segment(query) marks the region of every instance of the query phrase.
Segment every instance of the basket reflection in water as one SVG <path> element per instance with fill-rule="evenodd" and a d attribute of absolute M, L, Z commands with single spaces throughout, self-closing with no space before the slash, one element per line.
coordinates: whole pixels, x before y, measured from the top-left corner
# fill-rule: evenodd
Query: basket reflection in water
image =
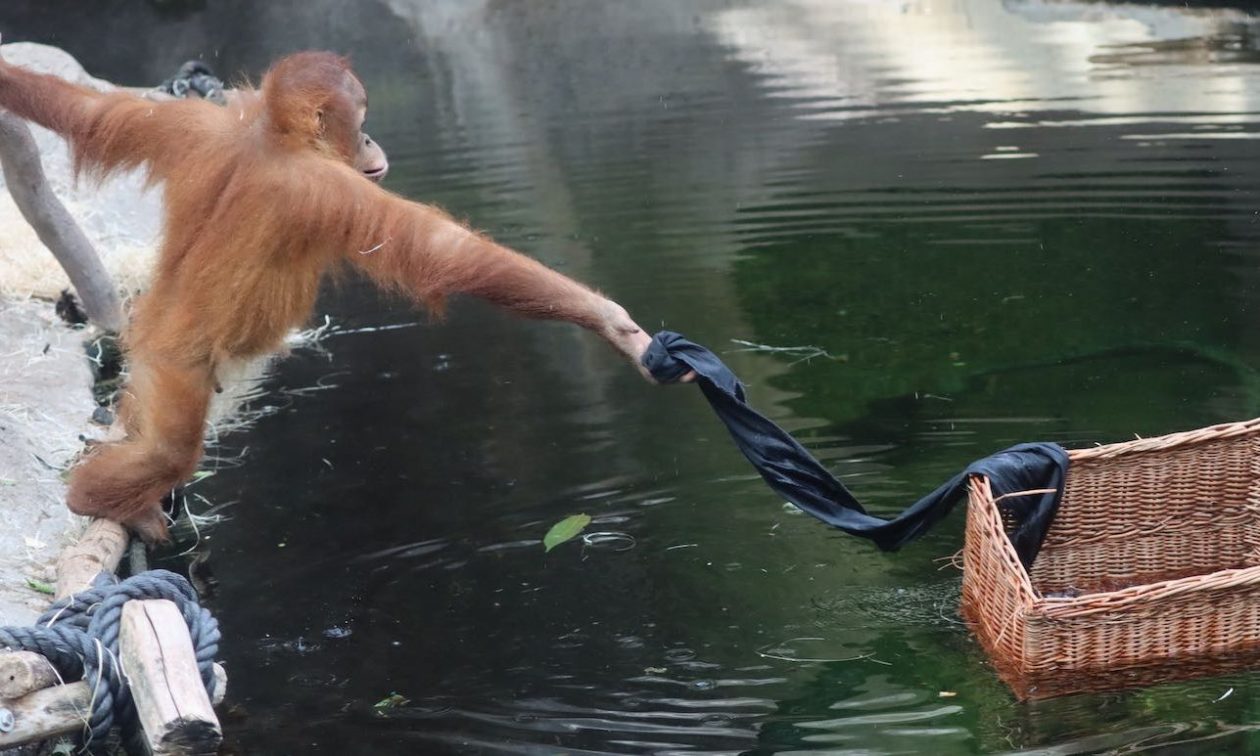
<path fill-rule="evenodd" d="M 1081 692 L 1132 687 L 1237 669 L 1260 660 L 1260 419 L 1072 452 L 1062 503 L 1029 575 L 1015 555 L 986 478 L 976 476 L 970 483 L 965 545 L 962 613 L 999 672 L 1020 699 L 1036 699 Z"/>

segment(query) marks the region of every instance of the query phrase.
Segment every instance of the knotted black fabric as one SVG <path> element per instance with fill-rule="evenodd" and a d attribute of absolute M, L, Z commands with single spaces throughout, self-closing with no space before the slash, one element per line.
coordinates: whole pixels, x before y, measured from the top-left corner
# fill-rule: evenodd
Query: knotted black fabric
<path fill-rule="evenodd" d="M 894 550 L 922 535 L 953 508 L 966 491 L 968 478 L 974 474 L 988 477 L 995 497 L 1010 496 L 999 501 L 1011 541 L 1024 567 L 1030 568 L 1059 505 L 1069 460 L 1063 447 L 1050 443 L 1023 443 L 977 461 L 894 518 L 887 520 L 868 514 L 852 494 L 797 441 L 747 404 L 743 385 L 713 352 L 671 331 L 657 332 L 642 362 L 655 379 L 665 384 L 677 381 L 690 370 L 695 372 L 702 392 L 746 458 L 775 492 L 816 518 L 846 532 L 867 538 L 884 550 Z M 1015 494 L 1047 488 L 1051 493 Z"/>

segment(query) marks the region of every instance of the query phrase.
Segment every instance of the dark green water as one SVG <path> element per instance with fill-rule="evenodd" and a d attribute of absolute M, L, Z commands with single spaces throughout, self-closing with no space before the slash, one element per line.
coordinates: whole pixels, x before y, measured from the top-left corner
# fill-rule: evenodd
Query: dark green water
<path fill-rule="evenodd" d="M 650 329 L 666 325 L 727 354 L 758 407 L 793 431 L 873 508 L 891 514 L 976 458 L 1017 441 L 1052 440 L 1079 446 L 1260 415 L 1260 203 L 1260 55 L 1246 10 L 1037 1 L 561 2 L 331 2 L 73 3 L 6 0 L 0 33 L 67 46 L 97 75 L 149 84 L 198 54 L 225 72 L 258 71 L 275 55 L 310 45 L 351 51 L 373 97 L 368 127 L 393 158 L 390 189 L 442 205 L 498 238 L 608 292 Z M 1259 752 L 1260 676 L 1249 675 L 1018 705 L 996 679 L 956 615 L 959 574 L 936 561 L 961 547 L 960 514 L 905 552 L 889 555 L 785 510 L 740 459 L 694 388 L 650 388 L 591 336 L 561 325 L 517 322 L 475 302 L 455 306 L 446 322 L 330 337 L 325 353 L 299 349 L 268 380 L 270 416 L 224 442 L 247 461 L 197 485 L 210 501 L 236 503 L 205 543 L 219 586 L 212 603 L 225 628 L 234 715 L 225 724 L 239 753 L 768 754 Z M 416 315 L 352 282 L 328 292 L 319 309 L 347 329 L 417 322 Z M 578 511 L 634 541 L 627 551 L 568 543 L 545 557 L 538 540 L 553 522 Z M 823 356 L 741 351 L 736 339 L 775 347 L 816 346 Z M 371 705 L 395 691 L 411 701 L 384 718 Z"/>

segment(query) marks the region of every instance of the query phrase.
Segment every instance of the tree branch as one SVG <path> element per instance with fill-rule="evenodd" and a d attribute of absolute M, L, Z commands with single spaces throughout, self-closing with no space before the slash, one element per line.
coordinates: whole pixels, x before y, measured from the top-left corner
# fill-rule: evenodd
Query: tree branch
<path fill-rule="evenodd" d="M 120 297 L 111 277 L 100 260 L 92 244 L 48 184 L 34 139 L 26 123 L 8 112 L 0 110 L 0 163 L 6 184 L 19 210 L 34 229 L 42 243 L 51 251 L 67 274 L 81 300 L 90 321 L 105 330 L 119 331 L 124 323 Z"/>

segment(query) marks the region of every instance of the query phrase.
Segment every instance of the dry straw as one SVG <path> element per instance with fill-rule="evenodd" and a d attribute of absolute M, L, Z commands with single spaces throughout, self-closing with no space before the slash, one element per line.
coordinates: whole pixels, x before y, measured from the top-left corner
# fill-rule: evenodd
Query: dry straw
<path fill-rule="evenodd" d="M 964 560 L 962 612 L 1001 675 L 1021 699 L 1136 686 L 1239 668 L 1260 658 L 1260 430 L 1260 419 L 1072 452 L 1062 504 L 1029 575 L 1018 560 L 987 479 L 979 475 L 970 481 Z"/>

